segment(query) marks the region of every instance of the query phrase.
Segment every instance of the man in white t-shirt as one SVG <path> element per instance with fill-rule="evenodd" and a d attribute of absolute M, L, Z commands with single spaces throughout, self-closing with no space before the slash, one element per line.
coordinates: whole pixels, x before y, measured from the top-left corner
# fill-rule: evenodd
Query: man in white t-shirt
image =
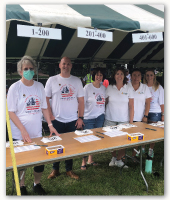
<path fill-rule="evenodd" d="M 84 93 L 82 84 L 81 80 L 77 77 L 73 76 L 70 74 L 72 66 L 71 60 L 67 57 L 63 57 L 60 62 L 59 65 L 60 70 L 60 74 L 50 77 L 47 81 L 45 88 L 46 97 L 51 120 L 54 126 L 59 133 L 63 133 L 72 132 L 76 129 L 82 129 L 83 124 L 84 108 Z M 66 167 L 66 174 L 72 178 L 79 179 L 79 176 L 73 173 L 72 169 L 73 161 L 72 159 L 65 161 Z M 59 162 L 55 162 L 53 165 L 53 169 L 51 173 L 48 177 L 48 179 L 52 179 L 59 175 Z M 51 108 L 49 101 L 51 98 Z"/>

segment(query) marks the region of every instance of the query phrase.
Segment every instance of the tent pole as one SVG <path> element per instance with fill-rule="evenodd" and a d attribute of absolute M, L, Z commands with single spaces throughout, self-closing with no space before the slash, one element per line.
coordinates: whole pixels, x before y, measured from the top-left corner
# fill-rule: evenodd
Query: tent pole
<path fill-rule="evenodd" d="M 39 67 L 39 63 L 38 61 L 37 72 L 37 82 L 38 80 L 38 71 Z"/>

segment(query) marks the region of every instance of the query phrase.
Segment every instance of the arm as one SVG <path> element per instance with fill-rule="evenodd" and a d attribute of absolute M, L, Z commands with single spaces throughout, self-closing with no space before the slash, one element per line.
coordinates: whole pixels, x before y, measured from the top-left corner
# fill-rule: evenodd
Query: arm
<path fill-rule="evenodd" d="M 161 109 L 162 117 L 161 116 L 161 121 L 164 121 L 164 104 L 160 105 Z"/>
<path fill-rule="evenodd" d="M 105 106 L 108 104 L 109 98 L 108 96 L 105 100 Z"/>
<path fill-rule="evenodd" d="M 17 116 L 14 112 L 10 112 L 9 110 L 9 116 L 10 118 L 19 130 L 20 130 L 21 134 L 22 137 L 24 142 L 32 142 L 30 137 L 28 133 L 23 125 Z"/>
<path fill-rule="evenodd" d="M 43 114 L 48 124 L 48 126 L 50 130 L 50 135 L 51 137 L 54 132 L 56 134 L 54 135 L 60 136 L 60 135 L 53 126 L 51 122 L 51 120 L 49 114 L 48 109 L 42 109 Z"/>
<path fill-rule="evenodd" d="M 150 98 L 147 98 L 145 101 L 145 110 L 144 115 L 148 116 L 148 115 L 150 108 Z M 148 118 L 144 117 L 142 118 L 142 122 L 146 122 L 147 124 L 147 119 Z"/>
<path fill-rule="evenodd" d="M 47 107 L 48 111 L 51 121 L 54 120 L 55 120 L 55 118 L 52 113 L 52 110 L 51 109 L 49 99 L 50 101 L 50 97 L 46 97 L 47 104 L 48 108 Z"/>
<path fill-rule="evenodd" d="M 84 115 L 84 97 L 78 97 L 78 117 L 83 117 Z M 79 118 L 78 119 L 76 122 L 75 126 L 77 126 L 77 129 L 81 129 L 82 127 L 83 124 L 84 126 L 83 120 Z"/>
<path fill-rule="evenodd" d="M 134 113 L 134 100 L 135 99 L 131 98 L 129 100 L 129 114 L 130 112 L 129 118 L 129 122 L 132 123 L 133 123 Z"/>

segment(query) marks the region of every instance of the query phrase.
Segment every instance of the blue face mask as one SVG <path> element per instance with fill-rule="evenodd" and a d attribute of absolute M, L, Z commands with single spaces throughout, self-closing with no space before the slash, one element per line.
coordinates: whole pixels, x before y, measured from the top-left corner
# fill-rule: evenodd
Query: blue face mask
<path fill-rule="evenodd" d="M 25 79 L 30 80 L 32 79 L 34 75 L 34 71 L 28 70 L 27 71 L 23 71 L 23 75 Z"/>

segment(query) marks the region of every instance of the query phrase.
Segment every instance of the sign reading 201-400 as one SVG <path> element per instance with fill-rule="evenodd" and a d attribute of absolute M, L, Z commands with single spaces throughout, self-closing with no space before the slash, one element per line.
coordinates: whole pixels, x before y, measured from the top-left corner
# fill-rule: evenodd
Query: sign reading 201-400
<path fill-rule="evenodd" d="M 89 37 L 96 37 L 94 36 L 101 38 L 106 38 L 106 34 L 102 32 L 92 31 L 90 31 L 86 30 L 86 36 Z"/>
<path fill-rule="evenodd" d="M 29 26 L 25 25 L 21 25 L 17 24 L 17 36 L 22 37 L 26 37 L 39 38 L 52 39 L 61 40 L 62 38 L 61 29 L 48 28 L 44 27 Z"/>
<path fill-rule="evenodd" d="M 113 39 L 113 33 L 108 31 L 99 30 L 95 29 L 90 29 L 86 28 L 78 27 L 77 33 L 77 37 L 84 38 L 92 39 L 96 40 L 111 41 L 112 43 Z"/>

